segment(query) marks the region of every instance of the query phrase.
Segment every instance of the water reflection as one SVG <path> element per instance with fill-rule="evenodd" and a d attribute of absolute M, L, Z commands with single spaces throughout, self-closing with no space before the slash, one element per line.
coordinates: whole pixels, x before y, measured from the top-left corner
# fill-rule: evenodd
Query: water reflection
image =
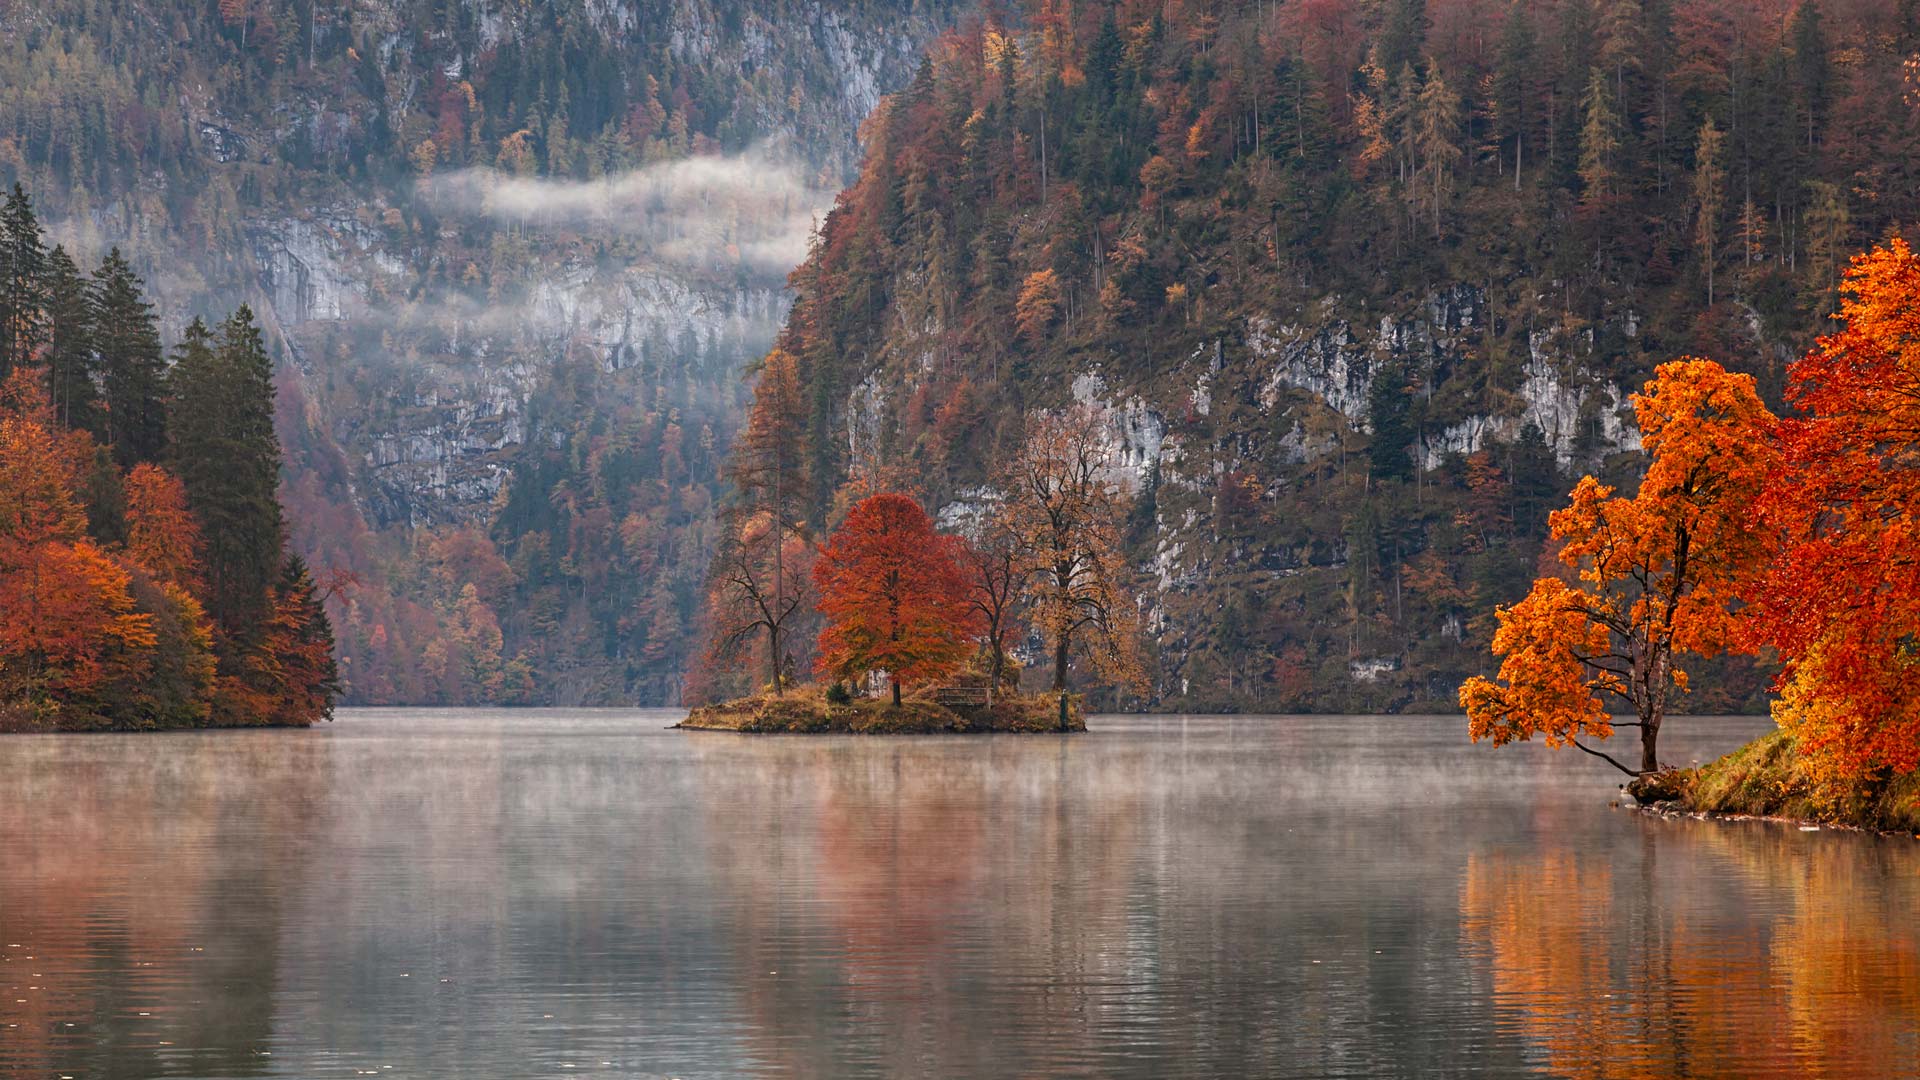
<path fill-rule="evenodd" d="M 1080 738 L 761 738 L 663 731 L 660 714 L 355 712 L 319 731 L 176 737 L 1 739 L 0 928 L 0 947 L 0 1075 L 493 1075 L 589 1071 L 625 1075 L 1358 1076 L 1452 1074 L 1615 1076 L 1902 1075 L 1920 1052 L 1920 844 L 1770 827 L 1658 821 L 1608 809 L 1610 781 L 1568 758 L 1463 746 L 1456 719 L 1112 719 Z M 1706 755 L 1737 743 L 1758 724 L 1695 724 L 1673 750 Z"/>
<path fill-rule="evenodd" d="M 1462 925 L 1471 956 L 1487 959 L 1501 1022 L 1532 1044 L 1541 1067 L 1559 1076 L 1590 1077 L 1810 1075 L 1911 1076 L 1920 1057 L 1920 977 L 1914 917 L 1920 906 L 1911 842 L 1828 834 L 1810 837 L 1778 825 L 1727 826 L 1697 822 L 1650 822 L 1631 851 L 1597 854 L 1559 847 L 1543 852 L 1499 852 L 1471 857 L 1462 886 Z"/>
<path fill-rule="evenodd" d="M 57 1070 L 102 1075 L 147 1076 L 194 1074 L 256 1075 L 268 1071 L 279 942 L 275 929 L 287 898 L 302 893 L 312 869 L 303 858 L 315 801 L 328 784 L 323 762 L 299 762 L 273 741 L 246 737 L 180 754 L 162 738 L 145 744 L 158 752 L 143 760 L 129 759 L 112 740 L 77 736 L 70 744 L 30 736 L 4 746 L 6 811 L 0 818 L 0 939 L 0 1070 L 48 1076 Z"/>

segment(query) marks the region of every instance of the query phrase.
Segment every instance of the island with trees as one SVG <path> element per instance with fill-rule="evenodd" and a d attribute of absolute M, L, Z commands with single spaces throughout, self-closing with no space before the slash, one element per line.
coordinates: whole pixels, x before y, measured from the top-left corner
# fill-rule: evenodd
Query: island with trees
<path fill-rule="evenodd" d="M 1137 688 L 1141 681 L 1139 610 L 1119 536 L 1126 509 L 1112 439 L 1097 411 L 1081 406 L 1034 416 L 993 486 L 945 509 L 955 527 L 943 532 L 916 497 L 862 475 L 849 480 L 836 501 L 847 506 L 823 541 L 800 505 L 808 483 L 800 453 L 801 402 L 792 359 L 777 349 L 767 358 L 747 431 L 735 453 L 734 480 L 738 491 L 713 568 L 707 605 L 709 685 L 760 680 L 753 692 L 693 709 L 681 727 L 781 733 L 1047 732 L 1084 730 L 1080 697 L 1069 690 L 1070 673 L 1082 666 L 1107 687 Z M 1023 693 L 1020 650 L 1033 641 L 1046 686 Z M 799 682 L 802 662 L 816 680 Z"/>
<path fill-rule="evenodd" d="M 1472 738 L 1497 745 L 1536 737 L 1599 757 L 1631 778 L 1627 791 L 1642 803 L 1697 812 L 1787 817 L 1920 833 L 1920 467 L 1920 258 L 1900 240 L 1854 258 L 1840 293 L 1839 325 L 1788 371 L 1787 415 L 1777 416 L 1764 405 L 1751 378 L 1698 358 L 1666 363 L 1633 401 L 1649 466 L 1631 497 L 1587 476 L 1550 520 L 1563 572 L 1539 578 L 1524 599 L 1500 610 L 1492 650 L 1503 659 L 1496 679 L 1473 677 L 1459 691 Z M 1779 730 L 1701 768 L 1674 768 L 1659 754 L 1659 734 L 1688 682 L 1685 663 L 1731 651 L 1777 659 L 1782 668 L 1771 710 Z M 1638 730 L 1639 759 L 1623 762 L 1592 745 L 1625 727 Z M 1628 702 L 1632 719 L 1611 717 L 1609 705 Z"/>

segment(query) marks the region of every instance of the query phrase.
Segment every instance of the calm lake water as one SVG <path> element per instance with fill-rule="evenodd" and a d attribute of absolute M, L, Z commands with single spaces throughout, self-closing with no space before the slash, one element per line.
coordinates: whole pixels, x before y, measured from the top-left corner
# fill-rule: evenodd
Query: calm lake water
<path fill-rule="evenodd" d="M 0 1076 L 809 1076 L 1905 1076 L 1920 1064 L 1920 842 L 1766 825 L 1657 820 L 1611 807 L 1616 781 L 1575 752 L 1469 746 L 1460 718 L 1096 718 L 1084 737 L 762 737 L 665 731 L 671 712 L 366 710 L 312 731 L 0 738 Z M 1675 721 L 1671 758 L 1711 757 L 1765 728 L 1764 719 Z"/>

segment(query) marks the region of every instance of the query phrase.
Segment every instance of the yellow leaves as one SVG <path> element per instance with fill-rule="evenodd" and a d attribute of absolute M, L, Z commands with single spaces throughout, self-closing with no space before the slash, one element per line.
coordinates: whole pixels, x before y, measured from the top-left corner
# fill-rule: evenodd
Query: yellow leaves
<path fill-rule="evenodd" d="M 988 28 L 984 33 L 982 39 L 983 59 L 989 70 L 1016 64 L 1019 56 L 1018 45 L 1014 36 L 996 28 Z"/>
<path fill-rule="evenodd" d="M 1057 274 L 1049 267 L 1028 275 L 1022 284 L 1016 304 L 1015 319 L 1018 332 L 1032 342 L 1040 341 L 1053 324 L 1062 295 L 1062 286 Z"/>

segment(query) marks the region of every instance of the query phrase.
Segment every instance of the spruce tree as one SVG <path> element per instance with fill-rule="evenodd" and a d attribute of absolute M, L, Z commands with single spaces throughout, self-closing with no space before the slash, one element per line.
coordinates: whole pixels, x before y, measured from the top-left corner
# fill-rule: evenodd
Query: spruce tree
<path fill-rule="evenodd" d="M 1800 110 L 1805 127 L 1806 147 L 1810 151 L 1815 147 L 1820 124 L 1825 115 L 1832 84 L 1831 51 L 1822 24 L 1819 10 L 1813 0 L 1803 0 L 1793 12 L 1787 31 L 1793 58 L 1793 74 Z"/>
<path fill-rule="evenodd" d="M 208 611 L 233 642 L 255 640 L 269 612 L 268 590 L 281 574 L 284 539 L 281 511 L 277 498 L 280 453 L 274 426 L 272 367 L 250 309 L 243 306 L 221 325 L 217 339 L 198 318 L 190 324 L 176 350 L 171 381 L 172 469 L 181 479 L 204 537 Z"/>
<path fill-rule="evenodd" d="M 45 292 L 49 346 L 47 357 L 49 388 L 58 419 L 65 427 L 89 431 L 104 440 L 106 434 L 97 385 L 94 381 L 95 360 L 93 350 L 93 304 L 88 282 L 64 248 L 56 245 L 48 255 Z"/>
<path fill-rule="evenodd" d="M 44 293 L 47 262 L 41 231 L 25 189 L 17 181 L 0 212 L 0 381 L 15 368 L 31 364 L 46 341 L 45 297 Z"/>
<path fill-rule="evenodd" d="M 166 365 L 152 307 L 142 295 L 142 282 L 115 247 L 94 274 L 94 313 L 93 342 L 106 393 L 107 414 L 106 433 L 116 461 L 124 468 L 161 459 L 166 443 Z"/>
<path fill-rule="evenodd" d="M 1389 361 L 1376 371 L 1369 389 L 1368 418 L 1372 436 L 1369 448 L 1370 475 L 1376 480 L 1408 480 L 1415 474 L 1412 451 L 1418 432 L 1413 413 L 1413 396 L 1410 374 L 1403 362 Z"/>
<path fill-rule="evenodd" d="M 289 553 L 281 564 L 270 597 L 271 604 L 261 643 L 272 663 L 254 671 L 269 676 L 269 684 L 258 688 L 272 693 L 273 709 L 267 718 L 276 723 L 302 725 L 332 718 L 333 702 L 342 689 L 334 655 L 335 638 L 317 588 L 303 559 Z"/>
<path fill-rule="evenodd" d="M 1511 162 L 1514 189 L 1519 191 L 1525 167 L 1534 85 L 1537 80 L 1534 35 L 1524 7 L 1517 4 L 1511 8 L 1505 21 L 1490 90 L 1495 133 L 1501 145 L 1501 169 Z M 1510 160 L 1504 148 L 1510 142 L 1512 147 Z"/>

